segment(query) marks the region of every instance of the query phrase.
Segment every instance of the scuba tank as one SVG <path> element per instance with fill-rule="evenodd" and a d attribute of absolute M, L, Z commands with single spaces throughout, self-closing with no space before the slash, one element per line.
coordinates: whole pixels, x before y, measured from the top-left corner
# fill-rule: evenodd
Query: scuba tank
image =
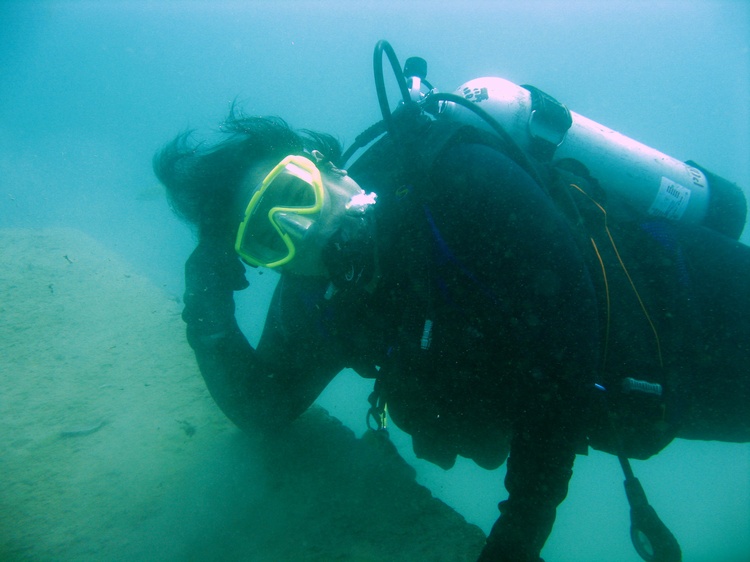
<path fill-rule="evenodd" d="M 703 225 L 738 240 L 745 224 L 747 205 L 743 191 L 736 185 L 691 162 L 682 162 L 569 110 L 550 96 L 532 86 L 520 86 L 498 77 L 485 77 L 468 81 L 456 90 L 456 95 L 480 107 L 500 125 L 522 150 L 538 162 L 551 162 L 571 158 L 584 165 L 592 177 L 596 178 L 606 192 L 639 213 L 687 223 Z M 463 104 L 445 100 L 441 105 L 438 117 L 473 125 L 494 132 L 496 127 Z"/>

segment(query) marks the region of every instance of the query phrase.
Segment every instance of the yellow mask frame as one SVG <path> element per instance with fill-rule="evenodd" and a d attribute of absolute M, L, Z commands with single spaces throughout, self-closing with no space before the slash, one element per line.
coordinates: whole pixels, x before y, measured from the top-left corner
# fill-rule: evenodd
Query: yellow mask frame
<path fill-rule="evenodd" d="M 325 196 L 321 172 L 311 160 L 303 156 L 289 155 L 280 161 L 262 181 L 251 198 L 245 210 L 244 217 L 239 226 L 234 248 L 239 255 L 248 265 L 272 268 L 281 267 L 294 259 L 296 252 L 294 238 L 301 239 L 307 229 L 320 214 Z"/>

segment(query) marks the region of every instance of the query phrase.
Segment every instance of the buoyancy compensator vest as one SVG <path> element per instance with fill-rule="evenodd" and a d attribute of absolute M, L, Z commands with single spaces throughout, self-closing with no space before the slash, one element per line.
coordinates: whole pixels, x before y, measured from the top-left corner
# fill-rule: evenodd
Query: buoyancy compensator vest
<path fill-rule="evenodd" d="M 472 99 L 472 95 L 441 94 L 435 92 L 422 76 L 408 77 L 391 61 L 402 81 L 402 100 L 392 114 L 378 84 L 384 120 L 369 130 L 369 142 L 388 132 L 350 167 L 355 176 L 380 194 L 378 205 L 386 222 L 378 235 L 385 239 L 411 239 L 422 234 L 409 218 L 433 197 L 439 197 L 428 180 L 432 165 L 442 152 L 462 143 L 483 144 L 504 152 L 537 180 L 569 222 L 572 233 L 587 255 L 595 238 L 597 261 L 590 264 L 594 273 L 606 269 L 603 302 L 612 300 L 613 325 L 630 321 L 620 315 L 628 298 L 640 299 L 639 287 L 631 287 L 626 266 L 620 264 L 616 246 L 609 248 L 606 218 L 616 219 L 619 206 L 629 208 L 621 213 L 632 223 L 666 220 L 678 222 L 698 223 L 735 238 L 740 235 L 746 211 L 745 196 L 737 186 L 685 164 L 615 133 L 603 134 L 606 128 L 572 114 L 558 102 L 530 87 L 504 86 L 517 97 L 503 103 L 489 92 Z M 628 363 L 628 368 L 615 369 L 603 364 L 602 381 L 611 396 L 628 380 L 637 388 L 623 390 L 623 426 L 632 427 L 631 435 L 609 442 L 606 425 L 596 448 L 643 459 L 659 452 L 675 436 L 672 422 L 665 424 L 663 394 L 643 392 L 640 386 L 651 385 L 660 389 L 666 384 L 666 367 L 644 370 Z M 660 186 L 650 195 L 636 181 L 633 200 L 626 188 L 628 173 L 640 178 L 638 182 L 657 182 Z M 596 162 L 599 154 L 613 162 L 614 175 L 619 174 L 619 191 L 608 188 L 608 168 Z M 561 151 L 572 130 L 591 142 Z M 651 355 L 654 337 L 648 329 L 639 332 L 646 355 Z M 487 113 L 502 114 L 513 116 L 507 128 Z M 639 156 L 648 160 L 647 154 L 656 160 L 639 168 Z M 424 74 L 425 64 L 405 65 Z M 637 323 L 652 323 L 646 310 Z M 591 173 L 592 168 L 605 176 L 603 181 Z M 596 130 L 602 139 L 601 147 L 595 144 Z M 644 207 L 649 196 L 654 198 L 648 209 Z M 608 399 L 609 407 L 621 408 Z M 658 194 L 661 189 L 674 193 Z M 384 168 L 382 162 L 393 163 Z M 490 99 L 493 103 L 481 108 Z"/>

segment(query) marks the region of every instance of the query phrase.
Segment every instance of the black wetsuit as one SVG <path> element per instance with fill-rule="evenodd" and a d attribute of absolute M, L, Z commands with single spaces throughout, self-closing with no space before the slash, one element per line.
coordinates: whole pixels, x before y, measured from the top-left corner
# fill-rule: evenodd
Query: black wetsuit
<path fill-rule="evenodd" d="M 363 188 L 379 194 L 376 212 L 380 280 L 374 290 L 344 289 L 330 297 L 329 281 L 282 274 L 257 351 L 250 347 L 234 322 L 232 292 L 247 285 L 229 244 L 204 240 L 188 262 L 185 318 L 190 340 L 211 393 L 224 412 L 241 427 L 273 429 L 302 413 L 341 369 L 349 366 L 365 376 L 375 376 L 392 420 L 412 436 L 416 454 L 447 468 L 462 454 L 489 468 L 500 466 L 510 451 L 506 484 L 509 494 L 483 554 L 483 560 L 536 561 L 553 524 L 557 505 L 565 498 L 576 452 L 585 449 L 592 426 L 607 435 L 597 415 L 608 404 L 608 386 L 623 376 L 639 377 L 644 369 L 664 369 L 657 375 L 674 377 L 687 361 L 670 361 L 671 354 L 700 336 L 703 324 L 698 306 L 676 310 L 683 298 L 708 297 L 707 290 L 695 292 L 692 280 L 679 278 L 695 270 L 676 241 L 695 235 L 630 223 L 614 233 L 630 240 L 621 244 L 639 292 L 626 285 L 612 251 L 594 251 L 588 232 L 603 226 L 595 211 L 585 210 L 576 229 L 541 187 L 499 150 L 478 142 L 450 145 L 429 162 L 422 178 L 412 182 L 376 153 L 351 171 Z M 742 261 L 742 277 L 750 273 L 750 252 L 720 236 L 714 242 L 728 253 L 721 259 Z M 675 435 L 679 423 L 672 419 L 655 439 L 657 451 Z M 681 321 L 685 330 L 663 335 L 656 346 L 653 331 L 669 330 Z M 641 298 L 650 312 L 651 327 L 633 299 Z M 636 257 L 642 248 L 655 249 L 647 260 Z M 749 298 L 742 296 L 739 308 L 750 313 Z M 710 306 L 728 313 L 728 305 L 718 302 Z M 618 445 L 605 434 L 603 448 Z M 686 283 L 680 291 L 667 290 L 680 282 Z M 663 416 L 664 400 L 653 411 Z M 709 271 L 703 285 L 716 282 Z M 691 248 L 707 243 L 702 235 Z M 747 319 L 740 328 L 750 337 Z M 214 271 L 206 272 L 206 262 L 212 260 Z M 746 348 L 731 358 L 747 357 Z M 607 288 L 602 271 L 611 273 Z"/>

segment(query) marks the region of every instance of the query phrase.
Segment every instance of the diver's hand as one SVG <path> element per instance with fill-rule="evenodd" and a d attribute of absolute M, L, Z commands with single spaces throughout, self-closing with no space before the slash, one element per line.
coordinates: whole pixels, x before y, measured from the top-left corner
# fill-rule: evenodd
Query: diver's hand
<path fill-rule="evenodd" d="M 534 517 L 518 517 L 519 514 L 510 512 L 503 504 L 507 502 L 501 502 L 500 507 L 504 512 L 491 530 L 484 548 L 477 562 L 545 562 L 539 555 L 545 539 L 539 540 L 535 535 L 535 529 L 540 526 Z"/>
<path fill-rule="evenodd" d="M 189 328 L 198 334 L 210 335 L 222 332 L 233 322 L 235 309 L 233 291 L 245 289 L 248 285 L 245 275 L 245 270 L 230 242 L 215 238 L 202 238 L 196 248 L 186 262 L 185 269 L 186 290 L 184 297 L 185 308 L 182 315 Z"/>

